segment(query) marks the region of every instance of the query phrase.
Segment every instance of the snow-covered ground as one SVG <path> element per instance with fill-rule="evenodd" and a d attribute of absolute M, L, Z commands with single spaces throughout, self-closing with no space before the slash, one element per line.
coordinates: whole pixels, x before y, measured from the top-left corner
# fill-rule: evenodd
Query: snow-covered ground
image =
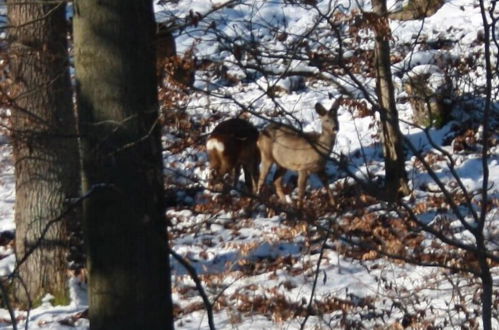
<path fill-rule="evenodd" d="M 269 1 L 247 0 L 214 12 L 196 26 L 188 27 L 175 35 L 179 54 L 188 51 L 194 43 L 197 60 L 220 61 L 238 82 L 234 85 L 215 79 L 208 70 L 196 72 L 195 92 L 185 101 L 187 118 L 164 130 L 164 156 L 169 195 L 178 205 L 167 210 L 172 249 L 191 262 L 197 271 L 213 304 L 217 329 L 295 329 L 300 327 L 308 311 L 313 311 L 306 323 L 306 329 L 352 328 L 381 329 L 392 327 L 396 329 L 411 324 L 413 328 L 426 328 L 431 325 L 447 329 L 460 328 L 480 310 L 479 281 L 473 277 L 432 267 L 417 266 L 372 255 L 352 253 L 347 242 L 336 239 L 333 228 L 324 244 L 324 236 L 331 224 L 357 220 L 368 214 L 390 217 L 391 213 L 374 211 L 380 204 L 358 205 L 368 212 L 356 214 L 355 205 L 337 207 L 334 211 L 324 207 L 324 193 L 314 178 L 310 180 L 305 205 L 310 209 L 302 214 L 273 212 L 263 203 L 250 201 L 233 190 L 229 196 L 203 190 L 208 175 L 207 160 L 202 138 L 222 119 L 240 113 L 240 104 L 251 110 L 250 121 L 260 128 L 277 112 L 275 101 L 290 116 L 278 116 L 271 119 L 302 125 L 304 131 L 321 131 L 320 121 L 313 109 L 317 101 L 329 107 L 341 92 L 331 83 L 306 79 L 302 88 L 290 92 L 291 78 L 279 78 L 275 76 L 250 78 L 237 64 L 251 59 L 238 59 L 226 49 L 224 40 L 258 39 L 269 53 L 280 54 L 285 51 L 283 44 L 275 40 L 277 26 L 291 38 L 296 38 L 316 23 L 316 12 L 306 6 L 292 5 L 293 1 Z M 411 108 L 402 85 L 412 74 L 426 72 L 437 85 L 444 75 L 441 68 L 442 61 L 459 59 L 480 60 L 483 44 L 478 42 L 483 24 L 477 2 L 472 0 L 448 0 L 436 14 L 423 20 L 391 21 L 394 82 L 402 132 L 420 150 L 427 154 L 438 177 L 449 187 L 456 187 L 455 179 L 422 130 L 413 126 Z M 480 116 L 472 113 L 482 103 L 476 100 L 455 107 L 452 120 L 440 129 L 431 129 L 427 132 L 435 144 L 453 155 L 455 169 L 467 190 L 475 192 L 482 188 L 483 170 L 480 155 L 480 128 L 476 123 Z M 345 156 L 356 174 L 385 175 L 374 115 L 362 116 L 344 104 L 339 111 L 340 128 L 332 157 Z M 176 329 L 208 329 L 207 316 L 193 280 L 178 262 L 172 258 L 173 301 L 176 307 Z M 51 306 L 49 301 L 29 313 L 30 329 L 63 329 L 70 325 L 83 329 L 88 328 L 88 320 L 78 317 L 87 307 L 84 284 L 71 279 L 73 302 L 68 306 Z M 460 240 L 470 240 L 459 223 L 433 205 L 425 209 L 419 209 L 425 202 L 438 202 L 437 186 L 412 154 L 408 155 L 406 165 L 416 199 L 407 202 L 419 210 L 418 216 L 429 223 L 446 218 Z M 0 232 L 14 231 L 14 181 L 10 147 L 7 140 L 0 138 Z M 488 163 L 492 207 L 488 214 L 486 233 L 491 250 L 499 251 L 499 159 L 497 142 L 493 143 Z M 173 14 L 180 17 L 190 16 L 188 12 L 205 14 L 226 1 L 204 1 L 180 0 L 177 4 L 155 5 L 158 20 L 165 21 Z M 331 187 L 340 202 L 354 201 L 346 191 L 351 183 L 332 161 L 328 166 Z M 483 63 L 479 62 L 466 76 L 458 77 L 460 97 L 485 84 Z M 289 62 L 275 60 L 264 64 L 278 74 L 289 70 L 314 73 L 321 71 L 315 66 L 295 59 Z M 13 267 L 14 260 L 10 246 L 1 246 L 0 275 L 6 275 Z M 499 266 L 493 269 L 496 316 L 499 303 Z M 275 83 L 285 91 L 273 100 L 265 96 L 265 89 Z M 372 76 L 357 74 L 367 91 L 374 91 L 375 80 Z M 337 41 L 325 37 L 309 47 L 337 47 Z M 417 245 L 439 249 L 435 239 L 427 235 Z M 0 310 L 0 328 L 10 328 L 8 311 Z M 491 119 L 495 142 L 498 138 L 498 112 L 496 108 Z M 422 39 L 428 44 L 446 41 L 450 46 L 438 49 L 424 48 Z M 326 14 L 330 9 L 331 1 L 318 1 L 317 8 Z M 360 30 L 359 35 L 366 40 L 362 47 L 372 49 L 367 32 Z M 356 2 L 355 8 L 370 9 L 370 2 Z M 341 12 L 353 10 L 348 1 L 342 1 Z M 464 123 L 469 126 L 471 133 L 457 131 Z M 355 49 L 345 49 L 345 57 L 354 56 Z M 344 78 L 345 88 L 353 91 L 349 80 Z M 197 138 L 186 139 L 196 134 L 181 129 L 197 130 Z M 21 327 L 27 313 L 20 310 Z M 493 328 L 499 330 L 499 321 L 493 320 Z M 497 59 L 497 49 L 493 49 L 493 64 Z M 209 31 L 215 21 L 217 34 Z M 389 8 L 397 7 L 399 2 L 390 2 Z M 313 292 L 312 309 L 307 308 Z M 408 52 L 406 47 L 415 47 L 414 52 Z M 414 248 L 409 237 L 406 244 Z"/>

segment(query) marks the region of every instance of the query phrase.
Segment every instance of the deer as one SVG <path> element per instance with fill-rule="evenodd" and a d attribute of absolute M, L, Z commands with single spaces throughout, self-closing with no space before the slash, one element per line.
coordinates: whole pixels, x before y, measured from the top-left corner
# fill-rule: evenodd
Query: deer
<path fill-rule="evenodd" d="M 339 126 L 337 115 L 342 98 L 339 97 L 328 111 L 320 102 L 315 105 L 315 111 L 320 117 L 322 128 L 322 133 L 304 133 L 283 124 L 273 123 L 269 125 L 261 132 L 257 143 L 261 157 L 261 166 L 257 189 L 257 193 L 260 194 L 270 168 L 275 163 L 277 168 L 273 181 L 277 195 L 281 201 L 286 202 L 282 186 L 282 179 L 286 170 L 298 171 L 298 208 L 302 208 L 306 182 L 310 174 L 316 173 L 328 193 L 330 206 L 333 204 L 333 196 L 328 184 L 328 179 L 325 169 L 326 162 L 334 146 Z"/>
<path fill-rule="evenodd" d="M 258 183 L 259 173 L 260 153 L 257 146 L 257 141 L 259 136 L 259 132 L 251 123 L 246 120 L 238 118 L 234 118 L 222 122 L 216 126 L 207 140 L 206 146 L 209 160 L 209 165 L 211 172 L 209 183 L 210 188 L 214 188 L 217 181 L 223 181 L 225 176 L 233 177 L 233 186 L 236 186 L 240 175 L 241 167 L 244 172 L 245 182 L 248 192 L 254 193 Z"/>

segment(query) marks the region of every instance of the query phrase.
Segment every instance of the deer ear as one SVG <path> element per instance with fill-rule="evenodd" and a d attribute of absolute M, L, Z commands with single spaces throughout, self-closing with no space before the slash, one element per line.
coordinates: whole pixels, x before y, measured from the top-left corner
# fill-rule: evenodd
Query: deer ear
<path fill-rule="evenodd" d="M 316 103 L 315 108 L 316 113 L 320 115 L 321 116 L 322 116 L 326 115 L 327 111 L 322 104 L 318 103 Z"/>
<path fill-rule="evenodd" d="M 330 112 L 335 113 L 338 111 L 340 105 L 342 100 L 342 96 L 341 96 L 337 99 L 336 100 L 331 107 Z"/>

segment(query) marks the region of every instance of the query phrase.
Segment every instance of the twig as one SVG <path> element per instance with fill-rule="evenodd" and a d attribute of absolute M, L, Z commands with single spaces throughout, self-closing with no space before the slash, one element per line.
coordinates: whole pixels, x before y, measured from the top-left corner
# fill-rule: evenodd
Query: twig
<path fill-rule="evenodd" d="M 169 252 L 181 265 L 185 267 L 192 279 L 195 283 L 197 289 L 203 301 L 208 316 L 208 320 L 209 326 L 211 330 L 215 330 L 214 320 L 213 315 L 213 310 L 212 306 L 199 278 L 196 271 L 192 265 L 187 262 L 184 258 L 171 249 L 170 248 Z"/>
<path fill-rule="evenodd" d="M 11 279 L 17 278 L 20 281 L 21 285 L 25 291 L 28 301 L 28 308 L 25 327 L 27 330 L 29 321 L 29 312 L 32 306 L 32 302 L 26 285 L 22 278 L 17 274 L 19 269 L 26 261 L 35 250 L 39 248 L 45 237 L 45 236 L 52 225 L 61 220 L 78 205 L 91 196 L 96 189 L 107 187 L 109 185 L 95 185 L 83 196 L 79 198 L 74 202 L 63 212 L 57 217 L 49 221 L 48 222 L 37 241 L 33 244 L 20 260 L 16 261 L 16 266 L 12 272 L 6 278 Z M 17 330 L 15 315 L 11 306 L 8 294 L 2 282 L 0 280 L 0 290 L 5 300 L 10 315 L 14 330 Z"/>
<path fill-rule="evenodd" d="M 8 293 L 2 281 L 0 279 L 0 289 L 4 298 L 4 300 L 10 316 L 13 329 L 13 330 L 17 330 L 17 323 L 14 310 L 11 304 L 10 305 L 10 300 L 8 294 Z"/>
<path fill-rule="evenodd" d="M 329 226 L 325 235 L 324 238 L 319 255 L 317 262 L 314 280 L 313 283 L 312 290 L 310 296 L 308 305 L 306 310 L 307 312 L 305 316 L 305 318 L 301 324 L 300 328 L 301 330 L 305 329 L 305 326 L 310 314 L 312 308 L 312 304 L 318 280 L 320 265 L 323 257 L 324 251 L 325 250 L 327 245 L 327 241 L 331 232 L 332 224 L 333 220 L 331 218 L 329 221 Z"/>
<path fill-rule="evenodd" d="M 422 130 L 431 146 L 436 150 L 446 157 L 448 161 L 448 168 L 453 177 L 461 190 L 466 200 L 468 208 L 475 221 L 478 222 L 478 217 L 472 205 L 471 194 L 465 186 L 455 169 L 455 161 L 450 153 L 437 144 L 433 139 L 429 133 L 429 128 L 423 128 L 417 125 L 412 124 L 408 122 L 404 121 L 407 124 Z M 420 161 L 423 162 L 423 158 L 420 158 Z"/>
<path fill-rule="evenodd" d="M 405 144 L 409 149 L 416 157 L 422 164 L 427 171 L 428 174 L 433 180 L 437 185 L 442 193 L 449 204 L 454 213 L 466 229 L 474 234 L 475 230 L 467 221 L 465 217 L 459 209 L 454 200 L 452 195 L 447 189 L 441 180 L 440 180 L 435 172 L 421 154 L 417 150 L 410 140 L 405 137 L 404 140 Z"/>
<path fill-rule="evenodd" d="M 51 3 L 56 4 L 42 16 L 27 22 L 17 25 L 4 26 L 3 29 L 8 29 L 6 28 L 12 29 L 16 29 L 25 27 L 38 22 L 43 21 L 48 17 L 54 12 L 60 8 L 58 7 L 60 7 L 66 3 L 63 1 L 57 1 Z M 36 3 L 35 1 L 35 4 L 42 4 L 40 3 Z"/>
<path fill-rule="evenodd" d="M 14 277 L 20 267 L 28 258 L 41 244 L 45 237 L 45 236 L 52 225 L 65 218 L 65 216 L 71 212 L 77 205 L 81 204 L 84 200 L 88 198 L 98 189 L 109 188 L 110 186 L 106 184 L 102 184 L 100 185 L 96 185 L 92 186 L 86 194 L 80 197 L 75 201 L 63 212 L 58 216 L 54 218 L 47 222 L 47 223 L 36 242 L 32 245 L 29 249 L 19 261 L 17 261 L 15 269 L 10 273 L 9 278 Z"/>
<path fill-rule="evenodd" d="M 17 276 L 19 281 L 21 284 L 21 285 L 25 291 L 28 302 L 25 326 L 25 330 L 28 330 L 29 328 L 29 319 L 31 310 L 33 306 L 33 304 L 30 296 L 29 291 L 25 282 L 23 278 L 19 276 Z"/>

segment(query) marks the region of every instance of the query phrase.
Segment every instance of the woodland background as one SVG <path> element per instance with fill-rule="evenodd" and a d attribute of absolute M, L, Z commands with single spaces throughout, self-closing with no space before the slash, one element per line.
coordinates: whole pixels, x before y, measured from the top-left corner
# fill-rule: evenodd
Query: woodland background
<path fill-rule="evenodd" d="M 499 329 L 499 264 L 498 42 L 496 1 L 449 0 L 352 2 L 325 0 L 158 1 L 138 3 L 120 0 L 60 1 L 2 1 L 0 180 L 0 259 L 2 302 L 0 317 L 4 328 L 181 329 L 269 328 L 336 329 Z M 335 202 L 329 206 L 326 193 L 314 177 L 310 178 L 303 208 L 278 202 L 269 181 L 261 195 L 249 194 L 242 185 L 218 191 L 208 189 L 209 171 L 205 146 L 206 138 L 219 121 L 236 116 L 247 119 L 260 129 L 270 122 L 282 122 L 305 132 L 320 131 L 320 123 L 312 107 L 318 101 L 328 107 L 342 95 L 339 133 L 326 167 Z M 286 174 L 286 191 L 295 202 L 296 175 Z"/>

